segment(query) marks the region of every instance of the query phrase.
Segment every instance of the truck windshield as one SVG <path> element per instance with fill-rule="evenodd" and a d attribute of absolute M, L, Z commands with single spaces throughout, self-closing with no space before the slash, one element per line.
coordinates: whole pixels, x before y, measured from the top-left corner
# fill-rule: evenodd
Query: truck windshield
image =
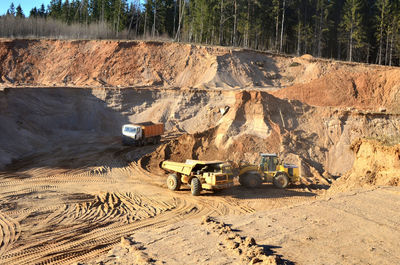
<path fill-rule="evenodd" d="M 125 127 L 124 130 L 126 132 L 135 133 L 136 132 L 136 128 L 129 127 Z"/>

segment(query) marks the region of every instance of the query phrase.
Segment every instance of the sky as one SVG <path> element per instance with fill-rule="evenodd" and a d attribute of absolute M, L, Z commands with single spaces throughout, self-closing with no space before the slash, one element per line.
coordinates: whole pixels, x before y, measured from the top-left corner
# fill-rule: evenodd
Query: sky
<path fill-rule="evenodd" d="M 47 9 L 47 6 L 50 2 L 50 0 L 0 0 L 0 15 L 4 15 L 7 11 L 9 8 L 12 2 L 14 3 L 15 7 L 16 7 L 20 4 L 25 15 L 25 16 L 29 16 L 29 13 L 32 8 L 36 7 L 40 7 L 42 3 L 44 4 Z"/>

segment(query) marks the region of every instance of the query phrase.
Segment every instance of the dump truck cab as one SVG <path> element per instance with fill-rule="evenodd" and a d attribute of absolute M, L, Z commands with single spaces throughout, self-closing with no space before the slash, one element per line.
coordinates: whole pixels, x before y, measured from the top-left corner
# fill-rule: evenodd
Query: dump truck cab
<path fill-rule="evenodd" d="M 186 162 L 182 163 L 170 161 L 166 161 L 162 162 L 161 166 L 163 169 L 172 173 L 168 176 L 167 183 L 168 188 L 172 190 L 179 190 L 181 184 L 189 184 L 193 195 L 199 195 L 201 190 L 212 190 L 214 191 L 224 189 L 233 186 L 233 175 L 230 163 L 219 161 L 210 161 L 190 160 L 186 160 Z"/>
<path fill-rule="evenodd" d="M 258 186 L 263 183 L 273 183 L 276 187 L 281 188 L 286 188 L 290 183 L 294 183 L 299 181 L 299 168 L 295 165 L 290 164 L 286 164 L 279 158 L 277 154 L 271 153 L 260 153 L 260 161 L 259 165 L 248 165 L 240 166 L 239 181 L 242 185 L 250 187 L 254 187 Z"/>
<path fill-rule="evenodd" d="M 124 124 L 122 128 L 122 133 L 123 135 L 128 137 L 131 139 L 138 140 L 142 138 L 142 130 L 141 126 L 132 124 Z"/>

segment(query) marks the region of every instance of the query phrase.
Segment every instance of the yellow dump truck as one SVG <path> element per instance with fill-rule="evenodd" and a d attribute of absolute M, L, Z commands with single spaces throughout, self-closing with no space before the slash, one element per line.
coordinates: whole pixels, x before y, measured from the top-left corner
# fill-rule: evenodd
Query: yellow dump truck
<path fill-rule="evenodd" d="M 175 191 L 180 189 L 181 184 L 186 184 L 190 185 L 192 195 L 197 196 L 200 194 L 201 190 L 213 190 L 215 191 L 231 187 L 233 186 L 233 175 L 230 163 L 219 161 L 208 161 L 190 160 L 186 160 L 186 162 L 182 163 L 170 161 L 163 161 L 160 167 L 171 173 L 167 179 L 167 185 L 169 189 Z"/>
<path fill-rule="evenodd" d="M 279 158 L 276 154 L 270 154 L 264 153 L 259 156 L 261 156 L 260 165 L 239 165 L 239 181 L 241 185 L 249 187 L 255 187 L 259 186 L 263 183 L 273 183 L 275 187 L 281 188 L 285 188 L 291 183 L 295 183 L 300 179 L 298 166 L 284 163 Z"/>

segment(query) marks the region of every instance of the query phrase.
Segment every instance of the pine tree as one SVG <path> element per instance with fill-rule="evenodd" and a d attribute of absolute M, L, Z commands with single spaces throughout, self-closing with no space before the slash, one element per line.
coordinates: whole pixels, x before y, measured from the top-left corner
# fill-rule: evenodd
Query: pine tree
<path fill-rule="evenodd" d="M 7 11 L 7 15 L 10 15 L 15 16 L 15 7 L 13 2 L 12 2 L 9 9 Z"/>
<path fill-rule="evenodd" d="M 16 17 L 22 18 L 26 17 L 25 16 L 21 7 L 21 5 L 18 5 L 16 9 Z"/>
<path fill-rule="evenodd" d="M 38 11 L 36 7 L 35 7 L 31 9 L 29 17 L 37 17 L 38 15 Z"/>
<path fill-rule="evenodd" d="M 378 60 L 378 64 L 382 64 L 382 49 L 384 36 L 386 35 L 388 20 L 388 16 L 390 9 L 390 4 L 389 0 L 377 0 L 376 3 L 377 8 L 379 12 L 376 17 L 377 27 L 378 31 L 376 35 L 378 42 L 379 40 Z"/>
<path fill-rule="evenodd" d="M 362 27 L 362 14 L 359 12 L 362 7 L 362 0 L 346 0 L 343 9 L 343 16 L 341 25 L 344 33 L 348 34 L 348 60 L 351 61 L 353 60 L 353 48 L 361 48 L 363 45 L 364 34 L 364 30 Z"/>

